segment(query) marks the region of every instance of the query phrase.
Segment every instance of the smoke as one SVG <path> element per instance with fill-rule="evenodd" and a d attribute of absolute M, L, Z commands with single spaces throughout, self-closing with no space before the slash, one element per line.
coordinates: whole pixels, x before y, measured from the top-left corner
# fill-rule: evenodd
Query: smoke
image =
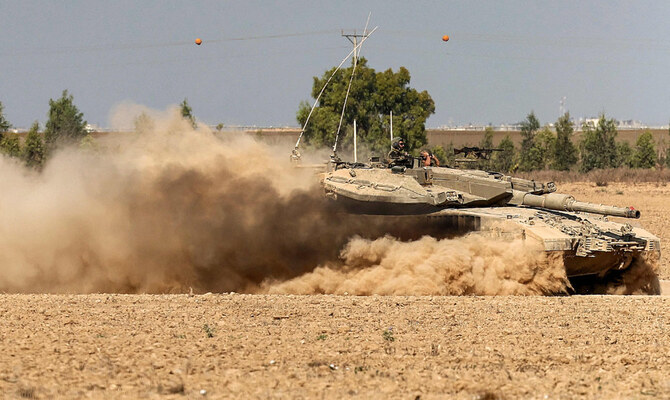
<path fill-rule="evenodd" d="M 286 282 L 265 285 L 265 289 L 271 293 L 313 294 L 320 293 L 363 295 L 522 295 L 566 293 L 570 287 L 560 255 L 547 255 L 537 243 L 521 240 L 494 240 L 477 234 L 455 239 L 437 239 L 425 236 L 416 241 L 402 242 L 389 236 L 373 240 L 354 238 L 348 243 L 340 255 L 344 265 L 319 267 L 312 272 Z"/>

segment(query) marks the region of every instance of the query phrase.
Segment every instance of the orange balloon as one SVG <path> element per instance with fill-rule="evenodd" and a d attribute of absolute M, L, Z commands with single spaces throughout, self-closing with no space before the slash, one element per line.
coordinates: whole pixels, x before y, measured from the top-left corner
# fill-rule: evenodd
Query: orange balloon
<path fill-rule="evenodd" d="M 200 38 L 196 38 L 195 40 L 195 44 L 197 45 L 201 45 L 202 44 L 202 40 Z"/>
<path fill-rule="evenodd" d="M 443 41 L 446 42 L 449 40 L 449 36 L 448 35 L 444 35 L 442 38 Z"/>

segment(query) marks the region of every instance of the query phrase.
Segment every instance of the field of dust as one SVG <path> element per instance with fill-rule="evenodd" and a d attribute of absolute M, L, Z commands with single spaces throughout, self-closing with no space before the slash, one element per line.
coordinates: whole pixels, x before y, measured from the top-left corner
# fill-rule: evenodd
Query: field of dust
<path fill-rule="evenodd" d="M 0 336 L 0 390 L 5 398 L 242 398 L 370 398 L 429 399 L 448 398 L 479 399 L 668 398 L 670 394 L 670 327 L 668 319 L 669 297 L 615 296 L 532 297 L 512 296 L 493 297 L 315 296 L 214 294 L 196 295 L 97 295 L 3 295 L 0 305 L 3 321 Z"/>

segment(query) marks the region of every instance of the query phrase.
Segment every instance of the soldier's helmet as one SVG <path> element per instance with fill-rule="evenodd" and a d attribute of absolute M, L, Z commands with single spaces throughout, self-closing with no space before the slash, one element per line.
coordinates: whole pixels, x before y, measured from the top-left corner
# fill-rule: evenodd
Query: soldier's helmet
<path fill-rule="evenodd" d="M 400 150 L 404 148 L 405 144 L 405 143 L 403 138 L 398 138 L 396 139 L 395 139 L 392 145 L 393 149 Z"/>

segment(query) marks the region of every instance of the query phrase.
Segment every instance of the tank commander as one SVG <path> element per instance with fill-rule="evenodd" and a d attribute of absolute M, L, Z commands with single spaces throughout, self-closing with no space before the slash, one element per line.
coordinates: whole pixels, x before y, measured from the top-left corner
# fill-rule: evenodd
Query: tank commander
<path fill-rule="evenodd" d="M 409 153 L 405 149 L 405 142 L 403 138 L 397 138 L 392 144 L 392 150 L 389 152 L 388 157 L 390 166 L 404 166 L 411 167 L 413 162 L 412 158 Z"/>
<path fill-rule="evenodd" d="M 440 165 L 439 161 L 436 156 L 429 151 L 425 149 L 420 152 L 421 158 L 421 165 L 425 167 L 429 167 L 430 166 L 435 167 L 439 167 Z"/>

